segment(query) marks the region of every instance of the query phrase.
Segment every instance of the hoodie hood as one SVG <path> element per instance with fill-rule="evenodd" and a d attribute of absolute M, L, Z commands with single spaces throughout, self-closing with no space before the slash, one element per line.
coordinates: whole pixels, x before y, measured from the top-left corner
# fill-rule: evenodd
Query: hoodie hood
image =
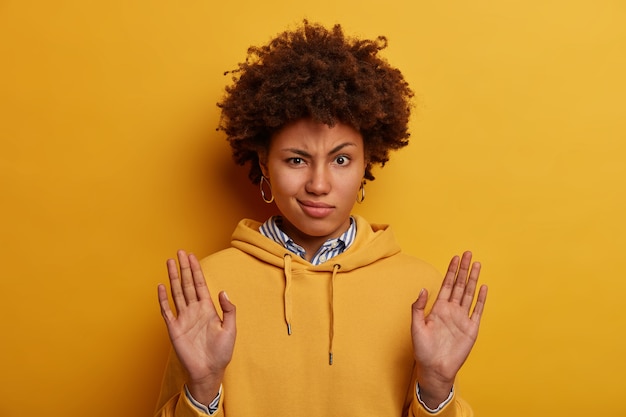
<path fill-rule="evenodd" d="M 390 226 L 378 224 L 369 224 L 362 216 L 353 215 L 357 226 L 357 234 L 353 243 L 344 253 L 332 258 L 326 262 L 316 266 L 294 254 L 281 245 L 260 234 L 259 229 L 261 223 L 257 221 L 248 219 L 241 220 L 232 236 L 231 245 L 236 248 L 257 258 L 262 261 L 280 268 L 284 268 L 284 258 L 286 254 L 292 255 L 291 268 L 296 269 L 306 269 L 314 271 L 332 271 L 335 264 L 339 264 L 342 273 L 366 266 L 381 259 L 395 255 L 401 251 Z"/>
<path fill-rule="evenodd" d="M 284 291 L 284 317 L 287 333 L 291 336 L 293 329 L 293 321 L 292 317 L 293 299 L 291 289 L 293 271 L 303 270 L 315 273 L 329 273 L 329 311 L 330 315 L 329 332 L 329 365 L 333 364 L 334 314 L 334 287 L 339 274 L 347 272 L 364 267 L 384 258 L 392 256 L 400 252 L 400 248 L 396 241 L 391 228 L 387 225 L 370 224 L 363 218 L 359 216 L 353 216 L 356 221 L 357 233 L 353 244 L 344 252 L 319 265 L 314 265 L 272 240 L 262 235 L 259 231 L 261 223 L 253 220 L 247 219 L 240 221 L 232 236 L 231 245 L 236 248 L 260 260 L 283 270 L 285 282 Z"/>

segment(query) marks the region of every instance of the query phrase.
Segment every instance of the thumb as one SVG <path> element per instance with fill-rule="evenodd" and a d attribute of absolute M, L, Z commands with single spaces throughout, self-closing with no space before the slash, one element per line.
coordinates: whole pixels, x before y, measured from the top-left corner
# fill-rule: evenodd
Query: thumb
<path fill-rule="evenodd" d="M 218 297 L 221 308 L 223 312 L 223 328 L 230 331 L 235 331 L 236 327 L 236 308 L 234 304 L 230 300 L 226 292 L 221 290 Z"/>
<path fill-rule="evenodd" d="M 420 322 L 424 322 L 425 312 L 425 308 L 427 304 L 428 298 L 428 291 L 424 287 L 420 292 L 417 299 L 412 305 L 412 314 L 413 322 L 417 321 Z"/>

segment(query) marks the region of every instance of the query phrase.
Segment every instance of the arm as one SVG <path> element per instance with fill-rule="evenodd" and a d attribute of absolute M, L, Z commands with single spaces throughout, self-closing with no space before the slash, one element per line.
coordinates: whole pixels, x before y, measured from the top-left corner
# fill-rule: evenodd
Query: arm
<path fill-rule="evenodd" d="M 178 254 L 180 273 L 175 260 L 169 258 L 167 265 L 172 297 L 177 312 L 177 316 L 171 310 L 165 286 L 161 284 L 158 287 L 158 297 L 162 315 L 165 321 L 173 348 L 185 374 L 185 382 L 190 393 L 194 399 L 207 406 L 218 394 L 225 370 L 232 356 L 236 334 L 235 315 L 235 308 L 224 291 L 219 294 L 219 302 L 223 312 L 223 319 L 219 316 L 213 303 L 197 258 L 193 255 L 187 255 L 182 249 Z"/>
<path fill-rule="evenodd" d="M 475 298 L 478 279 L 481 267 L 480 263 L 471 263 L 472 254 L 466 251 L 461 258 L 455 256 L 451 261 L 436 300 L 430 313 L 426 316 L 424 311 L 428 300 L 428 291 L 423 289 L 412 307 L 412 328 L 413 346 L 417 369 L 417 380 L 419 384 L 421 400 L 431 409 L 436 409 L 450 394 L 456 375 L 467 358 L 477 338 L 480 321 L 487 295 L 487 287 L 483 285 L 479 290 L 475 305 L 470 315 L 471 307 Z"/>

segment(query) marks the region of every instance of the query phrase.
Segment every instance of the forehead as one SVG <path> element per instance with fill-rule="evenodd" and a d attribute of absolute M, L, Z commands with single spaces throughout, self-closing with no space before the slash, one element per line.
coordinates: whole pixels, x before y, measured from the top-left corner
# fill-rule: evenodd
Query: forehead
<path fill-rule="evenodd" d="M 336 145 L 340 143 L 349 143 L 363 148 L 363 142 L 362 135 L 355 129 L 349 125 L 339 122 L 332 127 L 325 124 L 316 122 L 310 119 L 300 119 L 286 125 L 272 136 L 270 142 L 270 150 L 284 147 L 285 146 L 295 146 L 305 149 Z"/>

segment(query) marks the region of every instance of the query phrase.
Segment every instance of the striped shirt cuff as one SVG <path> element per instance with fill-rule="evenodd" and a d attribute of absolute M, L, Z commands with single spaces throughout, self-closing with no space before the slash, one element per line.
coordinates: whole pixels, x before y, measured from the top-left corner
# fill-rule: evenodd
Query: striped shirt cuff
<path fill-rule="evenodd" d="M 184 387 L 186 396 L 189 401 L 200 411 L 206 414 L 211 415 L 215 413 L 218 409 L 219 403 L 221 396 L 222 392 L 222 388 L 221 384 L 218 393 L 214 399 L 208 406 L 208 407 L 194 399 L 190 393 L 186 384 Z"/>

